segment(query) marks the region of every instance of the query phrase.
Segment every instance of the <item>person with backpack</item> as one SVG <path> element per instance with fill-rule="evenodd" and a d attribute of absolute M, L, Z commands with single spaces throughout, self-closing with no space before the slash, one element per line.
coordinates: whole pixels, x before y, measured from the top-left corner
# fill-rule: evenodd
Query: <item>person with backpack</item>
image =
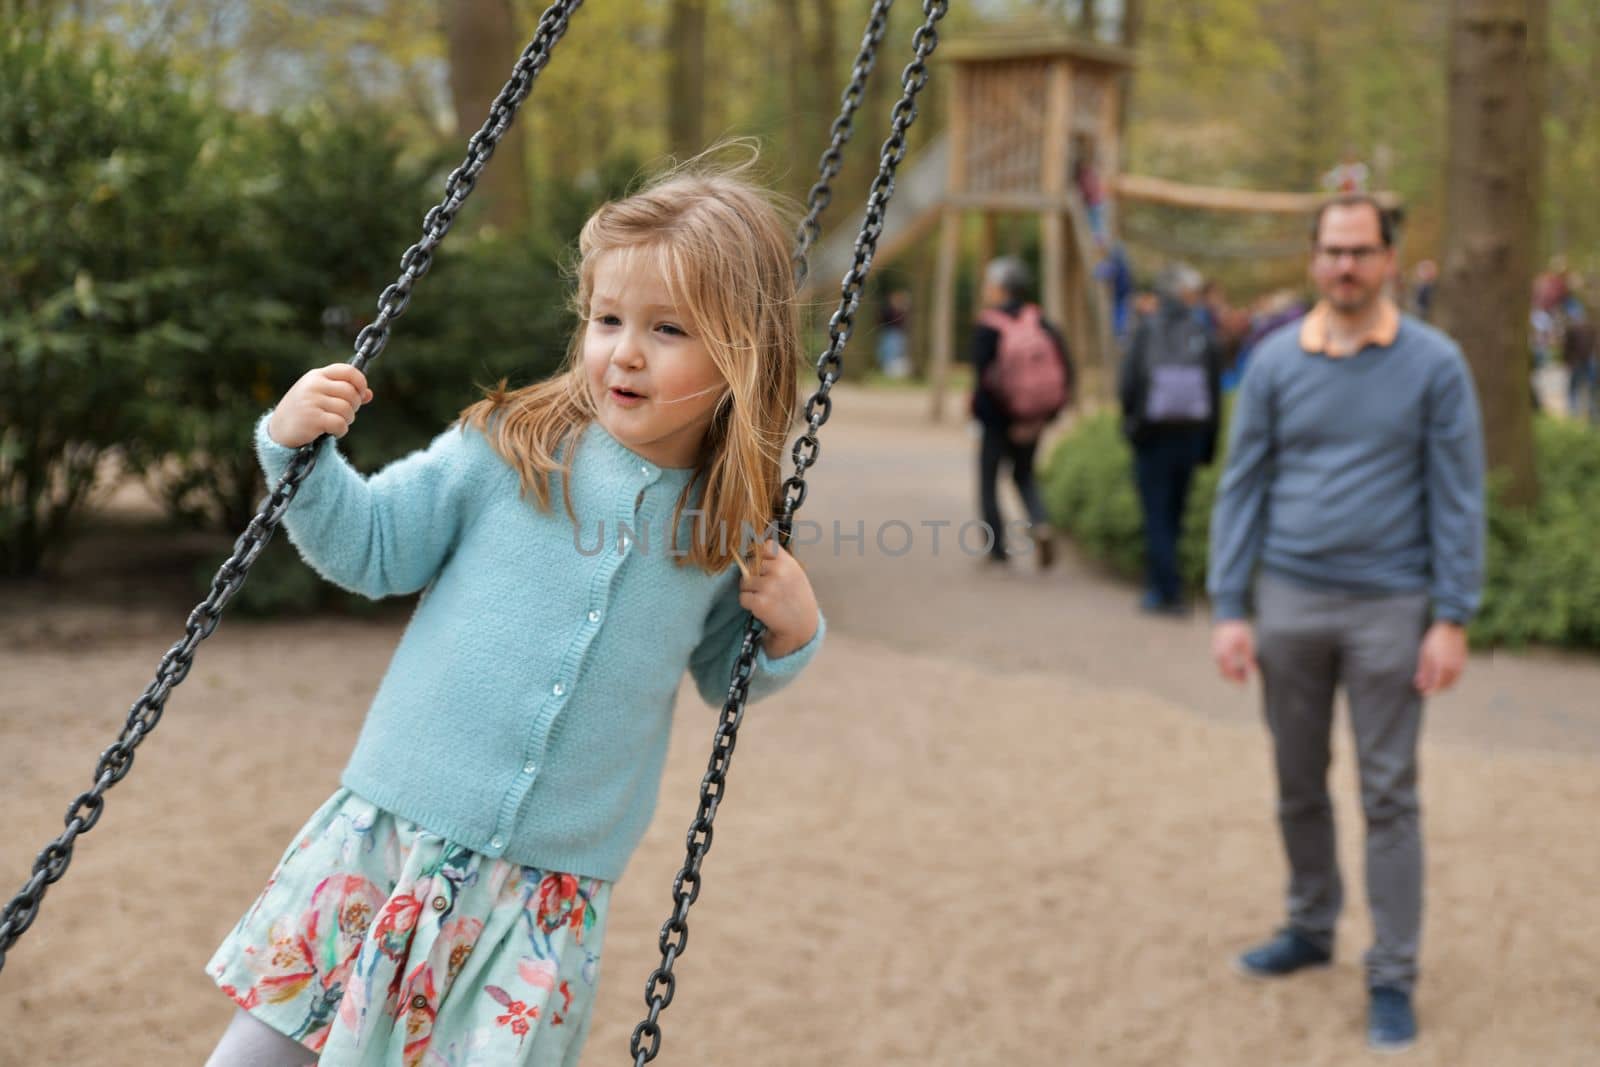
<path fill-rule="evenodd" d="M 975 324 L 970 348 L 975 382 L 970 412 L 983 428 L 980 455 L 980 509 L 990 534 L 989 561 L 1004 564 L 1010 559 L 998 502 L 998 479 L 1002 463 L 1010 463 L 1012 475 L 1028 512 L 1029 532 L 1041 569 L 1050 567 L 1054 557 L 1053 535 L 1034 475 L 1036 451 L 1044 428 L 1071 403 L 1075 375 L 1069 351 L 1057 327 L 1045 320 L 1038 306 L 1027 301 L 1031 280 L 1025 263 L 1008 255 L 986 264 L 981 293 L 984 307 Z"/>
<path fill-rule="evenodd" d="M 1178 565 L 1178 549 L 1191 481 L 1197 467 L 1213 461 L 1218 433 L 1222 358 L 1220 348 L 1198 314 L 1203 278 L 1189 266 L 1173 265 L 1165 271 L 1159 284 L 1159 308 L 1138 321 L 1119 371 L 1118 391 L 1123 415 L 1122 428 L 1134 451 L 1135 476 L 1143 514 L 1147 561 L 1147 582 L 1140 609 L 1153 614 L 1183 615 L 1187 612 Z"/>

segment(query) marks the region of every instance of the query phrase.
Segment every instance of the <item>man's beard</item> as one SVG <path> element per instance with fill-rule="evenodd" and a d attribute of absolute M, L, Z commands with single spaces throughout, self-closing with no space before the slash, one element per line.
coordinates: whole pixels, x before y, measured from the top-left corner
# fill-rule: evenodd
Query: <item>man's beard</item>
<path fill-rule="evenodd" d="M 1327 294 L 1328 302 L 1343 315 L 1368 310 L 1379 297 L 1382 291 L 1380 287 L 1368 288 L 1353 279 L 1341 279 L 1330 287 Z"/>

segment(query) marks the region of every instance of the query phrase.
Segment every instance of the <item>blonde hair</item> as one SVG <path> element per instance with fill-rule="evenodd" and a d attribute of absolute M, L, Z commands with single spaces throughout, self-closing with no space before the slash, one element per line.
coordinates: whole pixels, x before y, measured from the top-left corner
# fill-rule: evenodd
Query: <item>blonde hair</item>
<path fill-rule="evenodd" d="M 728 389 L 715 410 L 694 473 L 675 505 L 672 525 L 675 550 L 684 512 L 699 490 L 704 521 L 689 550 L 675 557 L 715 574 L 735 562 L 747 573 L 754 564 L 740 553 L 744 531 L 765 531 L 775 516 L 782 484 L 782 450 L 795 413 L 800 349 L 790 231 L 777 198 L 743 176 L 754 164 L 754 156 L 738 166 L 710 166 L 703 155 L 655 179 L 639 192 L 600 207 L 586 222 L 579 238 L 573 307 L 578 319 L 561 371 L 546 381 L 508 392 L 503 382 L 462 412 L 462 424 L 479 429 L 518 473 L 524 495 L 531 493 L 542 511 L 551 508 L 551 475 L 560 473 L 566 512 L 576 521 L 567 484 L 582 431 L 597 415 L 585 378 L 582 351 L 597 260 L 613 251 L 651 256 L 695 335 L 701 339 Z"/>

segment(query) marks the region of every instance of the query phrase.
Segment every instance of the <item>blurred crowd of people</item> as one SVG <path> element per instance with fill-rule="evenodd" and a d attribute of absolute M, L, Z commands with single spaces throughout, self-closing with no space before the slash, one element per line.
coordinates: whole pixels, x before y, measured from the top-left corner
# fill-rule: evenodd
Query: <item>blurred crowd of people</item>
<path fill-rule="evenodd" d="M 1196 276 L 1188 265 L 1175 263 L 1164 268 L 1163 277 L 1198 277 L 1197 288 L 1188 301 L 1197 324 L 1224 355 L 1221 382 L 1224 393 L 1237 389 L 1254 348 L 1273 331 L 1301 319 L 1312 306 L 1300 291 L 1289 288 L 1275 289 L 1254 296 L 1248 302 L 1234 303 L 1217 280 Z M 1120 344 L 1126 349 L 1138 324 L 1158 314 L 1163 304 L 1159 284 L 1138 284 L 1121 248 L 1109 248 L 1099 268 L 1099 278 L 1106 284 L 1112 309 L 1113 328 Z"/>
<path fill-rule="evenodd" d="M 1585 279 L 1558 257 L 1533 279 L 1529 338 L 1535 380 L 1550 383 L 1544 391 L 1530 383 L 1533 404 L 1540 409 L 1551 408 L 1550 395 L 1564 396 L 1564 413 L 1600 425 L 1600 334 L 1585 295 Z M 1238 388 L 1254 349 L 1271 333 L 1301 319 L 1312 307 L 1304 292 L 1294 288 L 1273 289 L 1236 303 L 1214 279 L 1203 279 L 1191 313 L 1223 353 L 1222 389 L 1225 394 Z M 1139 282 L 1121 246 L 1105 246 L 1096 274 L 1107 289 L 1116 337 L 1125 349 L 1138 322 L 1157 314 L 1162 303 L 1157 284 Z M 1437 262 L 1425 258 L 1391 280 L 1392 296 L 1398 306 L 1422 321 L 1433 322 L 1439 269 Z"/>
<path fill-rule="evenodd" d="M 1583 298 L 1584 278 L 1569 268 L 1563 259 L 1557 258 L 1533 280 L 1530 334 L 1535 376 L 1554 370 L 1557 377 L 1565 376 L 1566 409 L 1569 415 L 1585 418 L 1592 423 L 1600 423 L 1600 398 L 1596 380 L 1600 377 L 1600 359 L 1596 346 L 1597 335 L 1591 312 Z M 1542 407 L 1539 391 L 1534 389 L 1534 404 Z"/>

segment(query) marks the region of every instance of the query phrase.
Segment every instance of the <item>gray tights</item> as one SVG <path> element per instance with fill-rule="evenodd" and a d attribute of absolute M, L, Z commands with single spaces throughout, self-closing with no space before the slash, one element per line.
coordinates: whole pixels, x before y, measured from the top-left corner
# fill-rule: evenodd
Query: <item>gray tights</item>
<path fill-rule="evenodd" d="M 235 1015 L 205 1067 L 313 1067 L 317 1061 L 316 1055 L 302 1045 L 242 1010 L 236 1009 Z"/>

